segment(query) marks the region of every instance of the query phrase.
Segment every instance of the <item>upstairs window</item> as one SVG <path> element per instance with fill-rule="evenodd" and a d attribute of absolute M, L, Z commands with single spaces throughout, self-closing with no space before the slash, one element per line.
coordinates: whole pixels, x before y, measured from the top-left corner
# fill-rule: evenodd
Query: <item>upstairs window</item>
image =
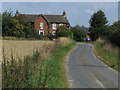
<path fill-rule="evenodd" d="M 60 23 L 59 26 L 63 26 L 63 23 Z"/>
<path fill-rule="evenodd" d="M 40 29 L 43 29 L 44 25 L 43 22 L 40 22 Z"/>
<path fill-rule="evenodd" d="M 53 23 L 52 25 L 52 29 L 56 29 L 56 23 Z"/>

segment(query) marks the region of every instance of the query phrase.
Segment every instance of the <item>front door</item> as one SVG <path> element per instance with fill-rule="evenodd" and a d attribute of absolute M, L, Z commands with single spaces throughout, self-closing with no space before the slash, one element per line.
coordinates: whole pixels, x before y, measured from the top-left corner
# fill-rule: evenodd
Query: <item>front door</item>
<path fill-rule="evenodd" d="M 39 35 L 43 35 L 44 37 L 44 30 L 39 30 L 38 34 L 39 32 Z"/>

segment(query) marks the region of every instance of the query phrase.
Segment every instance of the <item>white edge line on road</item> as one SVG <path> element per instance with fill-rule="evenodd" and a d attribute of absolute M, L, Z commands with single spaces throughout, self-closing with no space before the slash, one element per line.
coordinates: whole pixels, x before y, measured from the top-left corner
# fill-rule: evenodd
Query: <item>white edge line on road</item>
<path fill-rule="evenodd" d="M 112 68 L 108 66 L 108 69 L 117 73 L 118 75 L 118 72 Z"/>
<path fill-rule="evenodd" d="M 105 86 L 98 80 L 95 81 L 103 88 L 105 88 Z"/>

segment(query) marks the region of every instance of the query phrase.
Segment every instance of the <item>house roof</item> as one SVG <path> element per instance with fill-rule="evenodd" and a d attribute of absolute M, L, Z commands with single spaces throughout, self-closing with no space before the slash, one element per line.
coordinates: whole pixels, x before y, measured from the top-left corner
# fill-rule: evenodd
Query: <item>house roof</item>
<path fill-rule="evenodd" d="M 67 17 L 65 17 L 62 15 L 47 15 L 39 14 L 41 15 L 33 14 L 19 14 L 20 17 L 23 17 L 26 22 L 34 22 L 34 21 L 37 17 L 42 16 L 48 21 L 51 23 L 68 23 L 69 25 L 68 19 L 67 21 Z"/>
<path fill-rule="evenodd" d="M 68 18 L 61 15 L 43 15 L 49 22 L 54 23 L 69 23 L 67 19 Z"/>
<path fill-rule="evenodd" d="M 20 14 L 19 16 L 25 19 L 23 20 L 26 22 L 34 22 L 34 20 L 40 15 L 32 14 Z"/>

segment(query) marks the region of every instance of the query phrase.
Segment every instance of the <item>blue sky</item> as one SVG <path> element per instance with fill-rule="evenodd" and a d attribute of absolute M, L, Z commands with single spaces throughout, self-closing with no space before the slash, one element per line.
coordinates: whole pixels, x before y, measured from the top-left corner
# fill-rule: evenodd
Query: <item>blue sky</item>
<path fill-rule="evenodd" d="M 110 24 L 111 24 L 116 21 L 118 20 L 118 3 L 116 2 L 3 2 L 2 5 L 2 12 L 4 12 L 6 10 L 10 10 L 10 9 L 15 13 L 16 10 L 18 9 L 20 13 L 29 14 L 62 14 L 64 10 L 67 12 L 67 16 L 69 21 L 72 26 L 79 25 L 83 25 L 88 27 L 89 26 L 89 22 L 88 24 L 90 18 L 92 14 L 98 10 L 100 10 L 100 9 L 104 11 Z"/>

